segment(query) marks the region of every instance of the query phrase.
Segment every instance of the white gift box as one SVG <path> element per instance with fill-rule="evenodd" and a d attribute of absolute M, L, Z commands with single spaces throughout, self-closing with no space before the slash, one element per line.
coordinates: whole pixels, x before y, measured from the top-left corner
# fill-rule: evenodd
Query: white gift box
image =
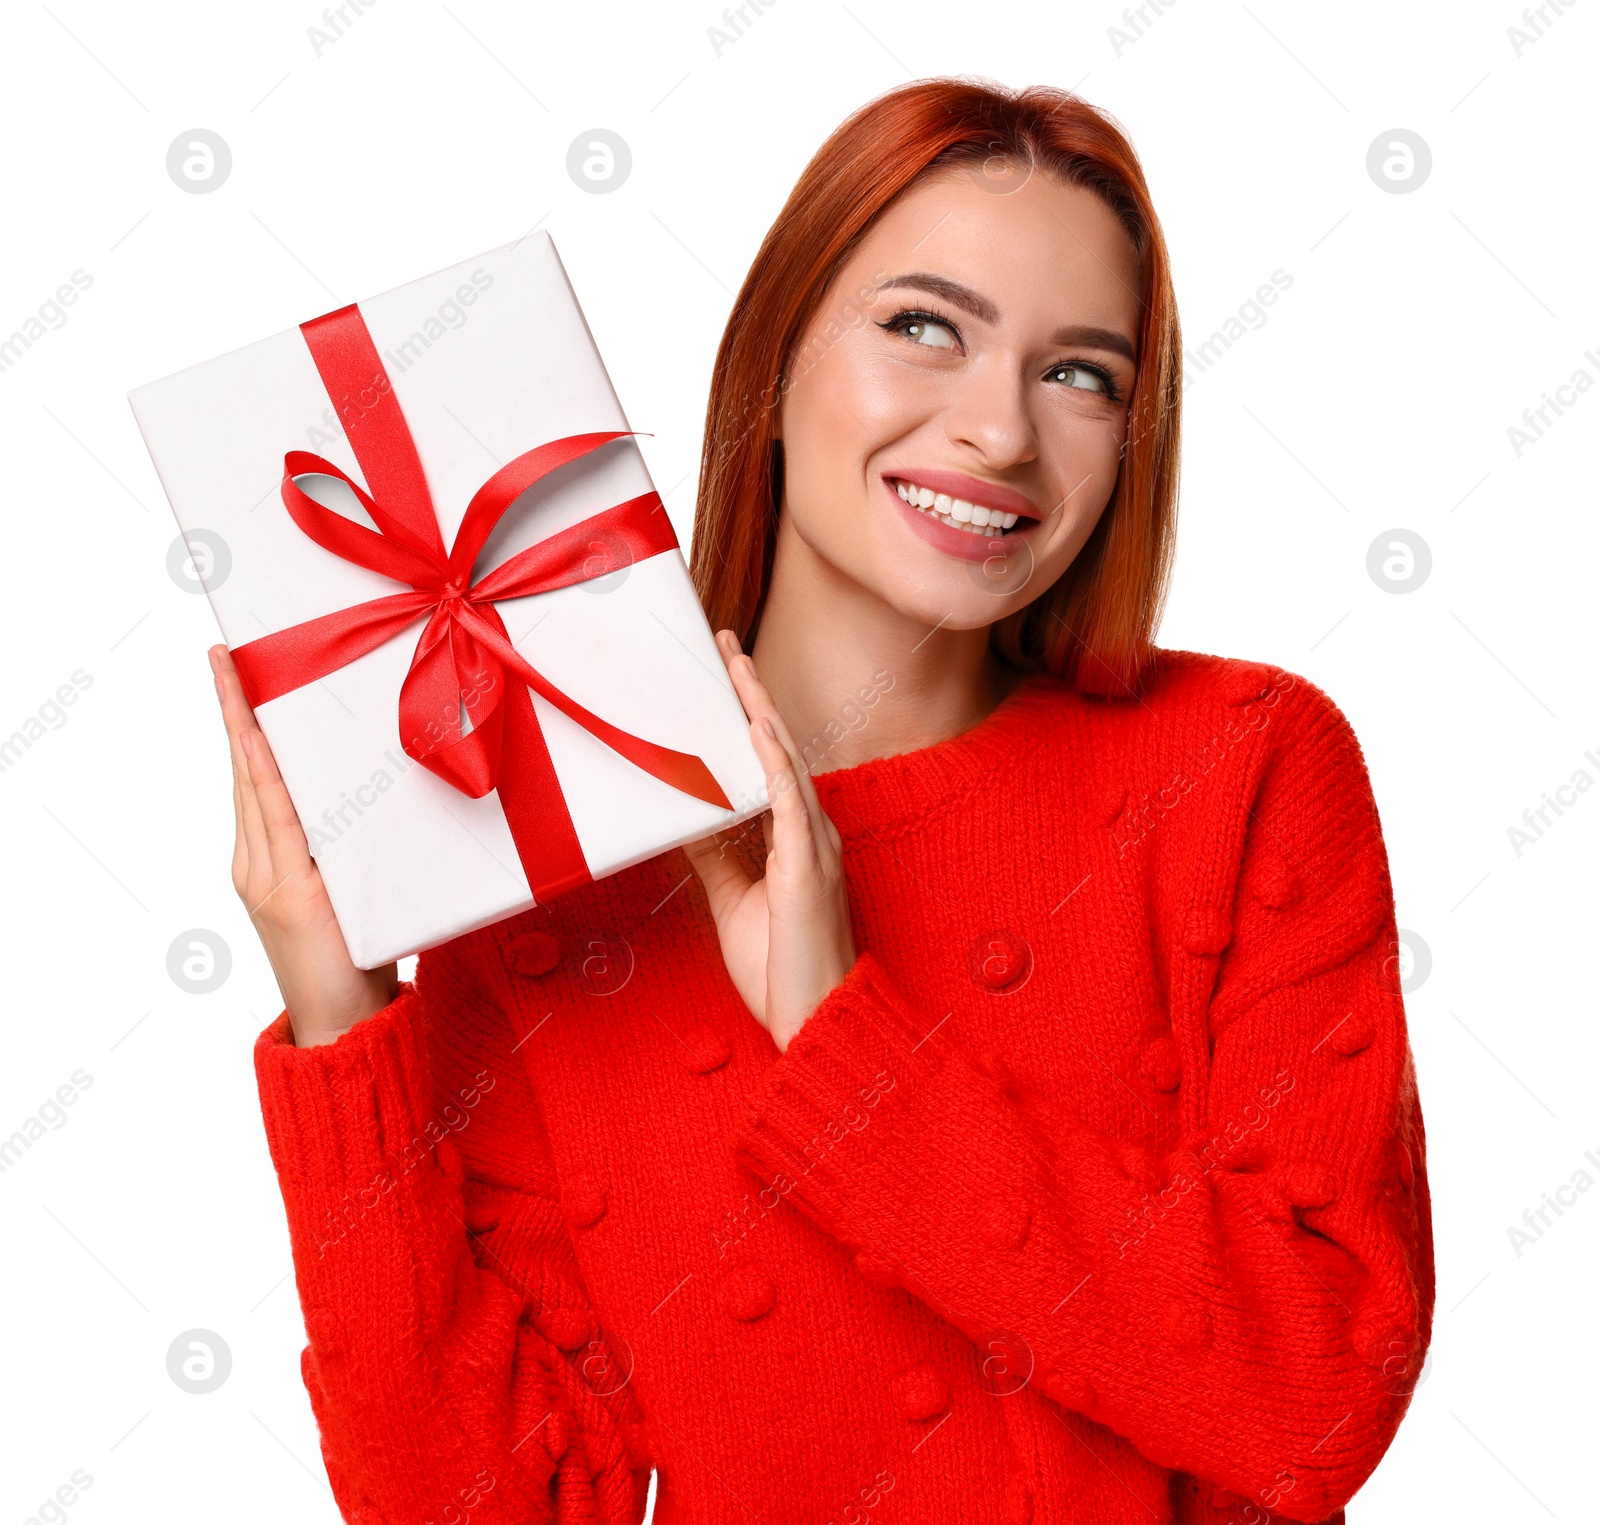
<path fill-rule="evenodd" d="M 768 803 L 764 773 L 680 551 L 673 548 L 593 580 L 495 603 L 515 650 L 564 694 L 624 732 L 702 759 L 734 808 L 711 805 L 635 766 L 536 692 L 529 693 L 589 875 L 596 879 L 759 813 Z M 536 902 L 496 790 L 472 799 L 405 753 L 400 732 L 399 695 L 426 619 L 419 617 L 402 632 L 325 676 L 257 705 L 257 714 L 300 816 L 355 964 L 370 969 L 524 910 Z M 313 451 L 361 483 L 364 477 L 303 333 L 298 327 L 133 391 L 129 400 L 229 648 L 356 604 L 407 591 L 407 585 L 335 555 L 302 532 L 279 497 L 287 452 Z M 358 304 L 421 460 L 445 549 L 451 546 L 473 493 L 508 461 L 558 437 L 629 428 L 550 238 L 542 232 Z M 521 550 L 653 487 L 633 439 L 618 439 L 556 471 L 517 496 L 487 541 L 473 571 L 477 580 Z M 348 488 L 328 477 L 299 477 L 307 495 L 371 529 L 374 523 Z"/>

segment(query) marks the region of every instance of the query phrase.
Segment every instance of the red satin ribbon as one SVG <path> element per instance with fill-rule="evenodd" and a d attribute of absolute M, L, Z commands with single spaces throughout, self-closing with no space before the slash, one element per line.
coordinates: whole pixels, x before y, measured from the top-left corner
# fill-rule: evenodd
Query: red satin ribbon
<path fill-rule="evenodd" d="M 371 492 L 324 458 L 306 451 L 287 452 L 280 495 L 293 521 L 309 538 L 339 557 L 407 584 L 412 591 L 372 599 L 246 643 L 231 653 L 253 707 L 326 676 L 427 617 L 399 695 L 400 736 L 405 752 L 464 794 L 477 799 L 496 789 L 534 898 L 543 900 L 591 879 L 529 692 L 531 688 L 622 756 L 672 787 L 727 810 L 732 805 L 701 758 L 644 740 L 607 723 L 555 687 L 514 649 L 494 601 L 539 593 L 599 577 L 679 546 L 663 506 L 655 491 L 621 503 L 529 547 L 472 584 L 473 565 L 499 519 L 522 492 L 551 472 L 631 431 L 598 432 L 555 439 L 519 456 L 491 476 L 474 494 L 447 556 L 416 446 L 362 316 L 354 304 L 306 323 L 300 328 Z M 300 489 L 294 478 L 315 472 L 346 482 L 378 528 L 377 533 L 319 504 Z M 462 705 L 474 728 L 463 735 Z"/>

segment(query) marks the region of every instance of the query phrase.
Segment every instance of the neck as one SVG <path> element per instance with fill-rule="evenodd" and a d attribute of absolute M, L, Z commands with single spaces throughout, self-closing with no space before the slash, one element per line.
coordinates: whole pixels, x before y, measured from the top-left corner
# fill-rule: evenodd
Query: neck
<path fill-rule="evenodd" d="M 820 773 L 930 746 L 971 729 L 997 706 L 1022 675 L 993 657 L 987 626 L 958 631 L 894 609 L 819 557 L 791 528 L 786 515 L 780 521 L 771 576 L 752 655 L 811 772 Z"/>

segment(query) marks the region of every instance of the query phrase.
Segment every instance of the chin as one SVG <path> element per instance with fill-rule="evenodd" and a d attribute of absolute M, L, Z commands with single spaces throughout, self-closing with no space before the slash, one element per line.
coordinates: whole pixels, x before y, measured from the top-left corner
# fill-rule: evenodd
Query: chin
<path fill-rule="evenodd" d="M 925 578 L 909 578 L 903 566 L 889 571 L 887 576 L 868 584 L 877 597 L 904 618 L 922 626 L 929 633 L 937 629 L 943 632 L 986 628 L 1031 601 L 1032 591 L 1019 597 L 1014 591 L 1004 597 L 985 590 L 981 565 L 973 563 L 973 571 Z"/>

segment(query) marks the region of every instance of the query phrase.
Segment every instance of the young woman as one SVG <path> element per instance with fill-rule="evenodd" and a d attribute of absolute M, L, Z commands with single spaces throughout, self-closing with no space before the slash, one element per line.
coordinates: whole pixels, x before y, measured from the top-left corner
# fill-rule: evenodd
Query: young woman
<path fill-rule="evenodd" d="M 928 80 L 885 95 L 844 123 L 810 163 L 757 254 L 723 337 L 708 411 L 692 566 L 772 790 L 760 827 L 670 853 L 421 955 L 413 983 L 353 967 L 287 795 L 223 646 L 211 653 L 236 773 L 235 877 L 286 1001 L 254 1051 L 266 1126 L 284 1196 L 308 1338 L 302 1364 L 338 1505 L 350 1522 L 639 1521 L 655 1468 L 659 1525 L 1334 1520 L 1383 1454 L 1409 1401 L 1431 1330 L 1433 1274 L 1423 1132 L 1395 965 L 1394 897 L 1361 748 L 1330 698 L 1292 672 L 1152 645 L 1174 535 L 1181 344 L 1164 242 L 1135 155 L 1112 121 L 1068 93 Z"/>

